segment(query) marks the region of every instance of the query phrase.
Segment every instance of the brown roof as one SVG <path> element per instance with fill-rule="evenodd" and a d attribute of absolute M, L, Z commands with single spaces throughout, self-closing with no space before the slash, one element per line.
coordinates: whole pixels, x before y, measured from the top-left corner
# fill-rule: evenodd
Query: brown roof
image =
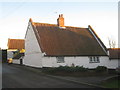
<path fill-rule="evenodd" d="M 32 22 L 32 21 L 32 20 L 29 21 L 33 23 L 32 24 L 33 28 L 34 31 L 38 41 L 41 48 L 42 52 L 45 52 L 46 54 L 46 56 L 82 56 L 80 55 L 84 56 L 88 56 L 91 55 L 91 56 L 95 55 L 99 56 L 104 55 L 102 56 L 106 55 L 105 51 L 103 50 L 97 41 L 88 29 L 89 28 L 81 28 L 77 27 L 65 26 L 65 28 L 61 28 L 59 27 L 55 24 L 38 23 Z"/>
<path fill-rule="evenodd" d="M 24 43 L 25 45 L 25 40 L 23 39 L 8 39 L 8 49 L 24 49 L 25 48 Z"/>
<path fill-rule="evenodd" d="M 109 50 L 109 58 L 112 59 L 120 59 L 120 48 L 111 48 L 107 49 Z"/>

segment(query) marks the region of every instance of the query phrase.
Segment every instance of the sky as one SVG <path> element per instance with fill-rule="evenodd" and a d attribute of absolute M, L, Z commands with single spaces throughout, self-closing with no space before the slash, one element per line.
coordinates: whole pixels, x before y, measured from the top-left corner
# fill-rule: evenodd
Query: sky
<path fill-rule="evenodd" d="M 89 2 L 86 0 L 83 3 L 83 0 L 77 1 L 78 0 L 74 0 L 74 2 L 70 0 L 70 1 L 57 0 L 57 1 L 52 0 L 48 1 L 49 0 L 42 1 L 34 0 L 25 1 L 27 0 L 20 0 L 20 2 L 13 0 L 11 0 L 9 3 L 8 0 L 3 0 L 5 1 L 0 1 L 0 47 L 3 49 L 7 49 L 7 46 L 8 38 L 15 39 L 24 39 L 28 24 L 29 19 L 32 18 L 33 22 L 48 23 L 53 24 L 57 24 L 57 19 L 59 14 L 63 14 L 65 21 L 65 26 L 85 27 L 86 29 L 90 24 L 99 37 L 103 42 L 107 48 L 109 48 L 108 39 L 109 38 L 116 41 L 116 44 L 118 44 L 118 1 L 116 0 L 97 0 L 97 2 L 94 0 L 90 0 Z M 118 45 L 115 46 L 118 47 Z"/>

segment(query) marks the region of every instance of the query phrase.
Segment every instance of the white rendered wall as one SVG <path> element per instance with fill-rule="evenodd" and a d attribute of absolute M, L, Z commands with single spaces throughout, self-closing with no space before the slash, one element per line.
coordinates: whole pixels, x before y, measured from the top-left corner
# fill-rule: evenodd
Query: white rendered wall
<path fill-rule="evenodd" d="M 20 64 L 20 59 L 13 59 L 13 63 L 16 64 Z"/>
<path fill-rule="evenodd" d="M 105 56 L 101 56 L 100 59 L 100 63 L 96 64 L 98 63 L 90 63 L 89 66 L 91 68 L 93 68 L 98 65 L 101 66 L 105 66 L 110 69 L 116 69 L 114 68 L 118 67 L 118 60 L 109 60 L 109 57 Z"/>
<path fill-rule="evenodd" d="M 25 50 L 25 56 L 23 60 L 23 64 L 26 65 L 36 67 L 42 67 L 42 63 L 41 60 L 42 62 L 41 57 L 42 56 L 41 52 L 38 42 L 35 35 L 31 25 L 31 23 L 29 23 L 29 28 L 26 34 L 25 41 L 25 48 L 26 52 Z"/>
<path fill-rule="evenodd" d="M 13 58 L 13 52 L 11 51 L 7 51 L 7 58 Z"/>
<path fill-rule="evenodd" d="M 109 64 L 108 67 L 112 69 L 116 69 L 119 65 L 120 67 L 119 61 L 120 63 L 120 60 L 116 59 L 112 59 L 114 60 L 109 60 Z"/>
<path fill-rule="evenodd" d="M 96 68 L 98 66 L 105 66 L 110 69 L 116 69 L 114 68 L 118 67 L 118 60 L 108 60 L 110 59 L 106 56 L 103 56 L 99 57 L 100 61 L 100 63 L 89 63 L 89 57 L 85 56 L 87 57 L 84 56 L 80 56 L 82 57 L 66 57 L 64 58 L 65 62 L 63 63 L 57 63 L 57 61 L 56 57 L 43 57 L 42 61 L 43 67 L 51 67 L 66 66 L 72 66 L 73 63 L 75 66 L 82 66 L 88 68 Z"/>
<path fill-rule="evenodd" d="M 95 63 L 91 65 L 91 63 L 89 63 L 89 58 L 88 57 L 84 57 L 80 56 L 82 57 L 64 57 L 65 62 L 63 63 L 57 63 L 57 61 L 56 57 L 45 57 L 42 59 L 43 67 L 52 67 L 65 66 L 72 66 L 73 63 L 75 66 L 82 66 L 88 68 L 93 68 L 99 65 L 97 64 L 99 63 Z"/>
<path fill-rule="evenodd" d="M 43 67 L 53 67 L 66 66 L 66 63 L 57 63 L 57 61 L 56 57 L 43 57 L 42 59 L 42 63 Z"/>

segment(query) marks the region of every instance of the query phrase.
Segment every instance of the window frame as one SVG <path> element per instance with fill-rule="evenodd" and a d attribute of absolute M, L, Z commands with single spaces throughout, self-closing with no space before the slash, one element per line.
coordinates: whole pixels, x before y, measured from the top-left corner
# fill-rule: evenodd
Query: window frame
<path fill-rule="evenodd" d="M 89 63 L 100 63 L 100 59 L 99 56 L 90 56 L 89 59 Z"/>

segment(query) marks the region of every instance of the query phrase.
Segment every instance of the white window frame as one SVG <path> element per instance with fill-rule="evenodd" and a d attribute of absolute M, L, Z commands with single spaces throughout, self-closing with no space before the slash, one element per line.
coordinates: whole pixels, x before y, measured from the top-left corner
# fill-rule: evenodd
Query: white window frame
<path fill-rule="evenodd" d="M 65 61 L 64 62 L 64 57 L 56 57 L 57 61 L 57 63 L 64 63 Z"/>
<path fill-rule="evenodd" d="M 90 56 L 89 59 L 89 63 L 100 63 L 100 60 L 98 56 Z"/>

